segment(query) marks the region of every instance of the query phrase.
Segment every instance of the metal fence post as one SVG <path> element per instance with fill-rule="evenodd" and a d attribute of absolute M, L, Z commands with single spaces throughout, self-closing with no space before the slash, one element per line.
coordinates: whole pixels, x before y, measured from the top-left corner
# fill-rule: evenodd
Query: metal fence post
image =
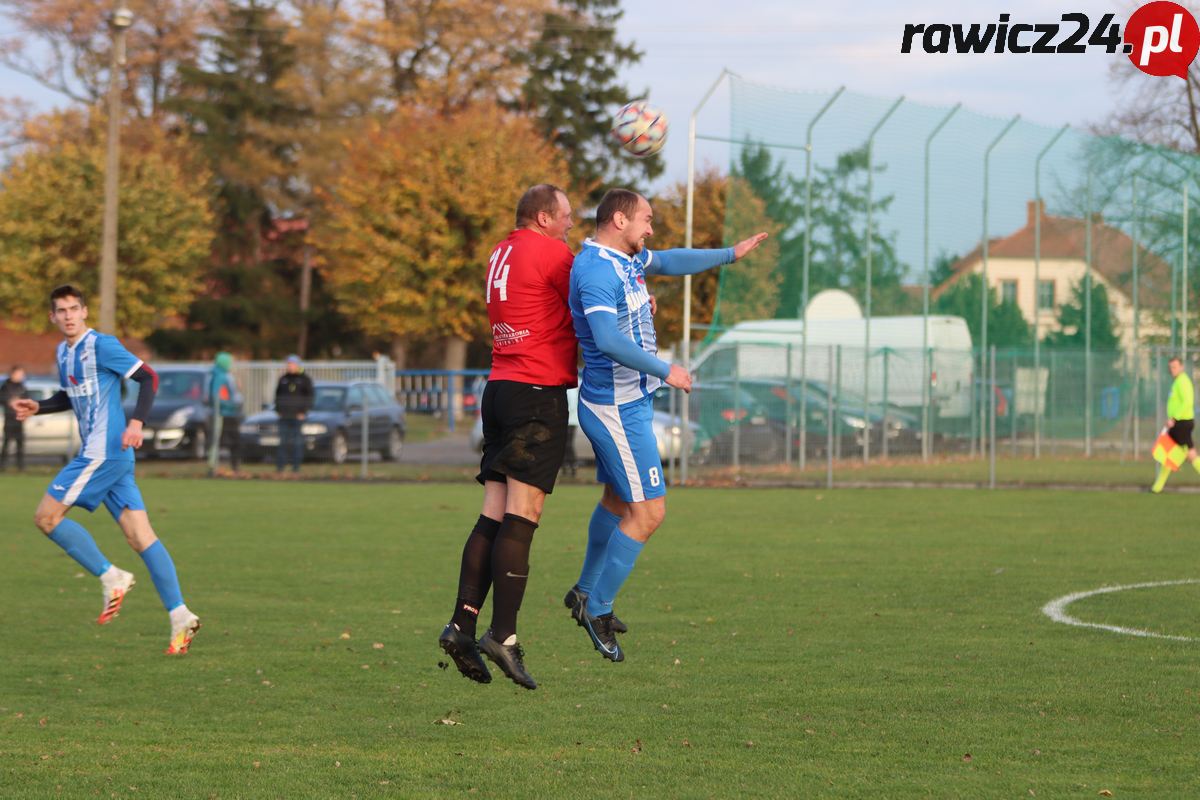
<path fill-rule="evenodd" d="M 1034 268 L 1034 362 L 1035 376 L 1040 376 L 1040 335 L 1040 271 L 1041 249 L 1041 223 L 1043 215 L 1043 202 L 1040 189 L 1040 169 L 1042 159 L 1069 128 L 1069 124 L 1062 126 L 1035 158 L 1035 233 Z M 1041 432 L 1041 414 L 1042 398 L 1035 405 L 1034 438 L 1034 458 L 1040 458 Z M 1034 378 L 1040 386 L 1040 377 Z"/>
<path fill-rule="evenodd" d="M 989 407 L 989 430 L 988 437 L 990 441 L 989 454 L 989 488 L 995 489 L 996 485 L 996 394 L 997 390 L 996 373 L 996 349 L 994 345 L 990 348 L 990 379 L 991 387 Z"/>
<path fill-rule="evenodd" d="M 924 155 L 924 196 L 923 237 L 923 280 L 922 303 L 923 327 L 922 352 L 928 354 L 930 296 L 929 231 L 930 185 L 930 154 L 932 141 L 960 108 L 962 103 L 958 103 L 943 117 L 925 140 Z M 931 356 L 924 364 L 922 395 L 922 459 L 928 461 L 930 454 L 929 441 L 931 437 L 930 424 L 930 407 L 932 399 L 930 393 L 932 362 Z"/>
<path fill-rule="evenodd" d="M 802 257 L 802 287 L 801 308 L 798 313 L 802 320 L 801 359 L 801 379 L 807 387 L 807 358 L 808 342 L 807 317 L 809 298 L 810 260 L 811 256 L 812 156 L 813 149 L 812 136 L 815 125 L 844 91 L 845 87 L 841 85 L 809 122 L 806 132 L 805 199 L 804 214 L 805 222 L 804 243 Z M 800 465 L 802 470 L 806 465 L 806 424 L 801 424 Z M 801 394 L 801 420 L 807 420 L 807 390 Z"/>
<path fill-rule="evenodd" d="M 826 484 L 829 489 L 833 489 L 833 470 L 836 404 L 836 394 L 831 392 L 827 397 L 826 410 L 826 455 L 827 469 Z M 829 347 L 827 387 L 833 387 L 835 379 L 840 382 L 841 345 L 837 345 L 835 354 L 835 346 L 831 345 Z M 836 374 L 839 378 L 835 378 L 835 361 L 836 363 Z"/>
<path fill-rule="evenodd" d="M 792 345 L 790 341 L 786 346 L 785 400 L 785 464 L 791 467 L 792 451 L 792 445 L 794 436 L 793 429 L 792 368 Z"/>
<path fill-rule="evenodd" d="M 364 480 L 368 478 L 369 444 L 369 413 L 370 409 L 368 393 L 364 387 L 360 387 L 360 391 L 362 398 L 361 450 L 361 457 L 360 478 Z"/>
<path fill-rule="evenodd" d="M 989 145 L 985 152 L 983 178 L 983 199 L 982 208 L 983 228 L 981 254 L 982 279 L 981 304 L 981 364 L 986 364 L 988 341 L 988 313 L 990 301 L 990 291 L 988 283 L 989 269 L 989 193 L 990 161 L 991 153 L 1021 117 L 1017 114 L 1001 131 Z M 980 405 L 980 433 L 981 441 L 986 435 L 984 428 L 983 413 L 986 406 Z"/>
<path fill-rule="evenodd" d="M 865 326 L 864 359 L 864 418 L 868 423 L 867 434 L 864 438 L 863 459 L 864 463 L 870 463 L 869 409 L 871 392 L 870 372 L 871 344 L 872 292 L 873 190 L 873 142 L 878 132 L 905 99 L 901 95 L 879 120 L 869 133 L 866 145 L 867 157 L 866 224 Z"/>
<path fill-rule="evenodd" d="M 735 472 L 740 470 L 741 417 L 739 413 L 741 409 L 740 386 L 740 343 L 734 346 L 734 385 L 733 421 L 733 465 Z"/>

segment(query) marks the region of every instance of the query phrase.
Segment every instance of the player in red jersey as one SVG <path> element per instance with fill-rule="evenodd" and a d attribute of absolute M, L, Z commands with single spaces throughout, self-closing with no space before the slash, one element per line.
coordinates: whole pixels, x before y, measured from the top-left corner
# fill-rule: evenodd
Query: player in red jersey
<path fill-rule="evenodd" d="M 478 481 L 484 486 L 482 511 L 464 546 L 454 613 L 438 640 L 464 677 L 487 684 L 492 678 L 481 656 L 481 649 L 514 683 L 535 690 L 536 683 L 523 666 L 524 653 L 516 638 L 516 620 L 528 578 L 530 548 L 546 495 L 551 492 L 564 457 L 568 424 L 567 389 L 577 384 L 577 342 L 567 301 L 573 256 L 565 239 L 574 222 L 567 194 L 550 184 L 539 184 L 528 189 L 517 204 L 516 229 L 494 249 L 488 261 L 485 295 L 493 336 L 492 370 L 481 402 L 484 442 Z M 475 636 L 478 611 L 494 585 L 492 626 L 477 642 Z"/>

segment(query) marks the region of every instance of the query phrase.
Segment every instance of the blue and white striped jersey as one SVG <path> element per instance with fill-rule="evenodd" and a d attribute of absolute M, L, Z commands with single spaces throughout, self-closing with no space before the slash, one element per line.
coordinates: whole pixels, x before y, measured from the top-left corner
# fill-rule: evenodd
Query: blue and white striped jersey
<path fill-rule="evenodd" d="M 655 355 L 658 349 L 645 279 L 646 271 L 654 262 L 654 252 L 647 249 L 633 256 L 587 239 L 574 261 L 571 272 L 569 302 L 575 329 L 583 354 L 584 366 L 579 395 L 588 402 L 620 405 L 652 394 L 662 383 L 659 378 L 618 363 L 598 348 L 586 316 L 600 311 L 616 314 L 619 334 L 629 339 L 648 354 Z"/>
<path fill-rule="evenodd" d="M 121 400 L 121 381 L 136 372 L 143 362 L 125 349 L 117 338 L 88 329 L 73 346 L 64 341 L 58 345 L 56 357 L 61 387 L 67 393 L 78 421 L 82 443 L 79 456 L 93 460 L 116 459 L 134 460 L 134 448 L 121 449 L 121 439 L 127 423 Z"/>

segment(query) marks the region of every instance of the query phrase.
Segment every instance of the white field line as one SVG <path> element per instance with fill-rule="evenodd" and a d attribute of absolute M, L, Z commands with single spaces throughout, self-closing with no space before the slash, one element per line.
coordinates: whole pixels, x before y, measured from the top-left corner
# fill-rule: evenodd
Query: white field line
<path fill-rule="evenodd" d="M 1092 596 L 1128 590 L 1137 589 L 1196 584 L 1200 583 L 1200 578 L 1180 580 L 1142 583 L 1104 587 L 1087 591 L 1069 594 L 1051 601 L 1042 607 L 1041 611 L 1052 620 L 1056 622 L 1079 627 L 1093 628 L 1126 635 L 1182 641 L 1196 641 L 1193 637 L 1162 634 L 1145 630 L 1083 621 L 1066 613 L 1067 606 L 1079 600 Z"/>

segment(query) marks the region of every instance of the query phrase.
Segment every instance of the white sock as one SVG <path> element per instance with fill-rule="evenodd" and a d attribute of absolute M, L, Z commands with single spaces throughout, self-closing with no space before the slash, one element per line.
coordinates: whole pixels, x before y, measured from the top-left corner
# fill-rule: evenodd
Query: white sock
<path fill-rule="evenodd" d="M 511 634 L 503 643 L 504 646 L 512 646 L 517 644 L 517 638 L 516 634 Z"/>
<path fill-rule="evenodd" d="M 114 565 L 110 565 L 110 567 L 103 573 L 99 577 L 100 581 L 107 587 L 116 583 L 123 572 Z"/>
<path fill-rule="evenodd" d="M 170 620 L 173 626 L 179 626 L 185 623 L 192 614 L 185 604 L 174 609 L 169 612 Z"/>

